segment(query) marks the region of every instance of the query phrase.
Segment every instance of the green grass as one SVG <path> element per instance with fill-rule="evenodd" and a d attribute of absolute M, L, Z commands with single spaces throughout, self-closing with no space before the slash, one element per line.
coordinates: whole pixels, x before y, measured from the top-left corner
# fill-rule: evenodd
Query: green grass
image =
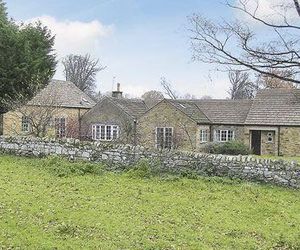
<path fill-rule="evenodd" d="M 140 174 L 126 173 L 111 173 L 100 170 L 96 175 L 88 174 L 92 166 L 87 164 L 86 171 L 73 171 L 62 175 L 52 168 L 46 167 L 45 160 L 19 158 L 10 156 L 0 156 L 0 249 L 16 248 L 25 249 L 300 249 L 300 191 L 264 185 L 214 178 L 191 179 L 172 177 L 162 179 L 158 177 L 142 178 Z M 66 164 L 53 161 L 53 164 Z"/>

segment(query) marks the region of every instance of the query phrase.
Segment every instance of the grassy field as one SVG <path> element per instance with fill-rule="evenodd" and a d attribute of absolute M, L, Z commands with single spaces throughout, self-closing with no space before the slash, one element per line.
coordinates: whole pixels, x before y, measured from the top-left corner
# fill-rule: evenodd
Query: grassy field
<path fill-rule="evenodd" d="M 141 178 L 138 170 L 127 173 L 110 173 L 90 164 L 85 165 L 84 171 L 77 171 L 78 164 L 72 166 L 68 163 L 67 167 L 74 170 L 67 172 L 63 162 L 53 161 L 27 159 L 0 155 L 0 249 L 14 248 L 27 249 L 300 249 L 300 191 L 218 178 L 209 178 L 191 179 L 172 177 L 161 177 Z M 88 174 L 90 172 L 98 174 Z"/>

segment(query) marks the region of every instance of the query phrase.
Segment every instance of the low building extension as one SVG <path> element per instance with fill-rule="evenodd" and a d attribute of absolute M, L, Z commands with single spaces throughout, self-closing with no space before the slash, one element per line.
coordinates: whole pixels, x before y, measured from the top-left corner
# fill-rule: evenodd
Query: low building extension
<path fill-rule="evenodd" d="M 81 135 L 82 139 L 106 142 L 113 142 L 133 144 L 137 143 L 136 135 L 137 135 L 136 127 L 138 118 L 145 113 L 148 109 L 144 101 L 137 99 L 127 99 L 122 97 L 122 93 L 120 90 L 120 85 L 118 85 L 118 89 L 112 93 L 112 97 L 104 97 L 89 111 L 82 117 L 82 126 Z"/>
<path fill-rule="evenodd" d="M 149 110 L 139 119 L 137 131 L 140 144 L 149 147 L 155 147 L 161 149 L 168 149 L 175 148 L 183 150 L 196 150 L 201 151 L 206 144 L 210 142 L 217 142 L 221 143 L 234 140 L 242 142 L 250 148 L 254 154 L 261 155 L 280 155 L 291 156 L 300 155 L 300 89 L 266 89 L 258 92 L 254 100 L 163 100 Z"/>

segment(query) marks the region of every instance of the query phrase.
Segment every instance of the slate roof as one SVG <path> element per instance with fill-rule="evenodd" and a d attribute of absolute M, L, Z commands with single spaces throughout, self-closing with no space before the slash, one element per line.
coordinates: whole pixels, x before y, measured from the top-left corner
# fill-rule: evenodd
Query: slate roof
<path fill-rule="evenodd" d="M 270 89 L 266 90 L 262 90 L 258 92 L 254 100 L 245 122 L 246 124 L 255 125 L 293 125 L 300 126 L 300 89 Z"/>
<path fill-rule="evenodd" d="M 198 107 L 209 119 L 212 123 L 219 124 L 227 124 L 227 125 L 231 124 L 242 125 L 245 121 L 248 113 L 252 104 L 252 100 L 222 100 L 213 99 L 209 100 L 195 100 L 193 101 Z"/>
<path fill-rule="evenodd" d="M 29 105 L 47 106 L 58 105 L 59 107 L 78 108 L 91 108 L 96 104 L 89 96 L 79 89 L 76 85 L 69 81 L 51 80 L 48 85 L 44 88 L 30 101 L 26 104 Z"/>
<path fill-rule="evenodd" d="M 198 107 L 195 102 L 188 100 L 166 100 L 189 117 L 198 123 L 211 123 L 211 122 L 208 118 Z"/>
<path fill-rule="evenodd" d="M 106 98 L 117 107 L 124 111 L 126 113 L 133 118 L 137 118 L 143 115 L 148 109 L 148 108 L 144 101 L 139 99 L 128 99 L 122 98 L 104 97 Z"/>

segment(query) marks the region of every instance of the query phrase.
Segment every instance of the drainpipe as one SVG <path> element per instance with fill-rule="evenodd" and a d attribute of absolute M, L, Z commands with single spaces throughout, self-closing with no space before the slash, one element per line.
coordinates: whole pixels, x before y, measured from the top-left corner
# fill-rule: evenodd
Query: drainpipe
<path fill-rule="evenodd" d="M 134 119 L 133 129 L 134 137 L 134 146 L 137 146 L 137 121 L 138 120 Z"/>
<path fill-rule="evenodd" d="M 79 140 L 81 140 L 81 110 L 79 107 L 78 112 L 78 120 L 79 124 L 78 122 L 79 129 L 78 127 L 79 136 L 78 134 Z"/>
<path fill-rule="evenodd" d="M 280 142 L 281 144 L 280 136 L 281 128 L 282 127 L 278 126 L 278 156 L 280 156 Z"/>
<path fill-rule="evenodd" d="M 213 142 L 213 137 L 214 137 L 213 133 L 213 129 L 211 124 L 209 128 L 210 130 L 210 142 Z"/>

